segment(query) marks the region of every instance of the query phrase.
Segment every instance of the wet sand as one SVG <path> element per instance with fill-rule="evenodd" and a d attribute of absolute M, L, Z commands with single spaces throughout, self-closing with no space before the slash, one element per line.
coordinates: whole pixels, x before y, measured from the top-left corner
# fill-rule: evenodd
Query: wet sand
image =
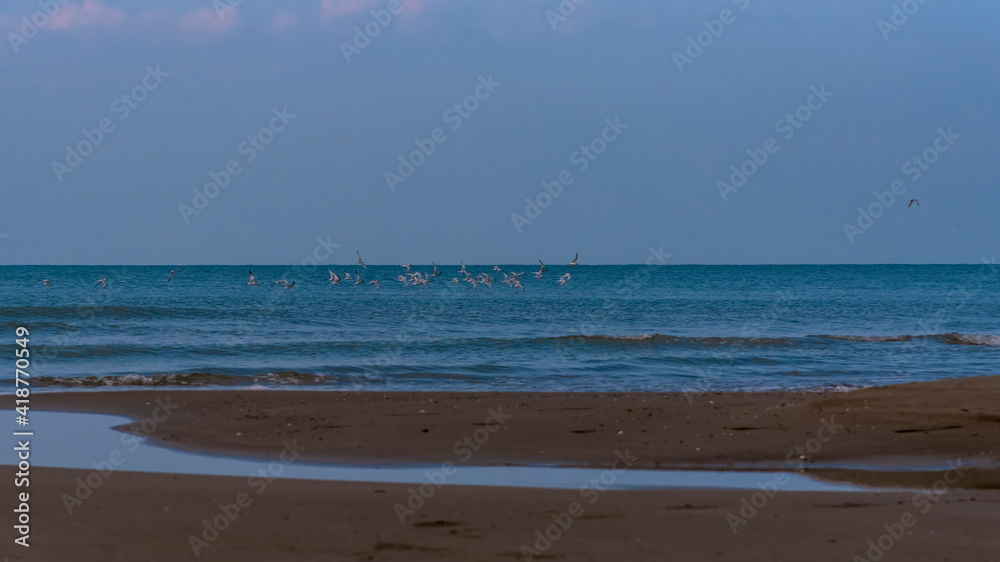
<path fill-rule="evenodd" d="M 439 463 L 457 458 L 475 464 L 557 463 L 578 466 L 608 466 L 615 460 L 615 451 L 626 452 L 641 467 L 685 463 L 824 462 L 906 456 L 972 460 L 1000 458 L 1000 377 L 978 377 L 864 389 L 852 392 L 803 393 L 611 394 L 559 393 L 437 393 L 174 390 L 54 393 L 35 396 L 32 406 L 38 409 L 122 414 L 141 421 L 164 413 L 157 400 L 164 401 L 171 411 L 165 420 L 145 424 L 152 438 L 185 449 L 275 457 L 292 437 L 306 449 L 302 458 L 317 460 Z M 121 429 L 143 431 L 140 422 Z"/>
<path fill-rule="evenodd" d="M 32 551 L 7 548 L 11 560 L 195 560 L 190 536 L 200 538 L 198 560 L 525 560 L 523 546 L 536 550 L 535 560 L 837 560 L 868 559 L 869 539 L 889 546 L 882 560 L 1000 560 L 1000 491 L 995 470 L 856 473 L 849 469 L 816 471 L 829 479 L 854 481 L 874 478 L 877 485 L 938 486 L 940 494 L 919 496 L 914 492 L 821 493 L 732 491 L 592 491 L 442 486 L 418 506 L 408 485 L 273 480 L 261 493 L 244 478 L 163 475 L 115 472 L 69 515 L 63 500 L 89 471 L 34 468 L 32 483 Z M 121 428 L 146 433 L 172 447 L 276 458 L 290 439 L 305 449 L 300 458 L 312 460 L 494 464 L 553 463 L 610 467 L 622 455 L 639 468 L 678 464 L 725 465 L 758 462 L 791 469 L 824 463 L 909 465 L 949 462 L 996 463 L 1000 438 L 1000 377 L 982 377 L 868 389 L 847 393 L 570 394 L 215 391 L 168 390 L 35 395 L 33 408 L 124 414 L 139 421 Z M 233 504 L 242 492 L 252 501 L 211 541 L 202 522 L 222 516 L 219 505 Z M 0 498 L 0 508 L 11 514 L 13 496 Z M 559 537 L 547 548 L 538 533 Z"/>

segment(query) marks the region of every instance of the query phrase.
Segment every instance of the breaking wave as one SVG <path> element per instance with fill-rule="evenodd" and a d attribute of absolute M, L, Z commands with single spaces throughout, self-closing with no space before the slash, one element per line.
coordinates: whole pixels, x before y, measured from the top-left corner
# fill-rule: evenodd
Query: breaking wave
<path fill-rule="evenodd" d="M 842 341 L 883 343 L 884 342 L 905 342 L 923 340 L 931 340 L 946 344 L 957 345 L 988 346 L 1000 346 L 1000 335 L 946 333 L 944 334 L 888 336 L 862 336 L 840 335 L 822 335 L 808 336 L 815 338 L 822 338 Z"/>
<path fill-rule="evenodd" d="M 568 342 L 587 343 L 619 343 L 623 344 L 634 343 L 655 343 L 696 346 L 760 346 L 793 345 L 796 338 L 788 337 L 766 338 L 736 337 L 691 337 L 656 334 L 643 334 L 639 335 L 579 335 L 544 338 L 546 340 L 564 343 Z"/>
<path fill-rule="evenodd" d="M 33 382 L 36 386 L 49 387 L 134 387 L 185 386 L 245 386 L 249 384 L 259 384 L 271 387 L 291 385 L 315 385 L 338 379 L 335 377 L 286 371 L 250 376 L 245 376 L 205 373 L 166 373 L 150 375 L 129 374 L 123 375 L 72 377 L 34 377 Z"/>

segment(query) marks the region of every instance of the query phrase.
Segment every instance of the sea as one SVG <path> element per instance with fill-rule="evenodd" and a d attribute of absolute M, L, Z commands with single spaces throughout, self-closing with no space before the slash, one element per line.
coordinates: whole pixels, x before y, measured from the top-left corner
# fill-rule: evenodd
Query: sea
<path fill-rule="evenodd" d="M 0 266 L 0 364 L 5 394 L 13 392 L 19 327 L 26 329 L 31 390 L 109 390 L 145 387 L 278 388 L 349 390 L 634 392 L 638 391 L 829 390 L 1000 373 L 1000 264 L 959 265 L 553 266 L 539 279 L 537 265 L 467 266 L 470 275 L 491 274 L 493 285 L 468 283 L 459 266 L 441 266 L 437 277 L 429 264 L 411 268 L 429 275 L 428 283 L 415 286 L 396 280 L 406 270 L 399 266 L 98 266 Z M 503 283 L 503 273 L 523 272 L 521 289 Z M 328 267 L 341 276 L 349 272 L 353 280 L 331 284 Z M 365 284 L 354 284 L 354 270 L 359 270 Z M 260 284 L 248 285 L 251 269 Z M 275 281 L 295 282 L 289 290 Z"/>

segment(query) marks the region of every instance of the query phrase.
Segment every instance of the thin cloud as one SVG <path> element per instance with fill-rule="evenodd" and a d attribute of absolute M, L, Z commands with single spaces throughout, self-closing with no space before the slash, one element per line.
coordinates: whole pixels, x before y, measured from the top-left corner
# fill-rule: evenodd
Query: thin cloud
<path fill-rule="evenodd" d="M 70 30 L 95 26 L 102 26 L 108 28 L 118 27 L 127 17 L 123 10 L 109 7 L 97 0 L 85 0 L 82 4 L 71 3 L 61 7 L 52 17 L 48 27 L 53 30 Z"/>
<path fill-rule="evenodd" d="M 321 0 L 320 7 L 320 15 L 321 19 L 328 21 L 361 13 L 374 9 L 384 2 L 380 0 Z"/>
<path fill-rule="evenodd" d="M 277 10 L 268 27 L 273 31 L 278 32 L 288 30 L 294 28 L 298 24 L 299 18 L 298 13 L 281 10 Z"/>

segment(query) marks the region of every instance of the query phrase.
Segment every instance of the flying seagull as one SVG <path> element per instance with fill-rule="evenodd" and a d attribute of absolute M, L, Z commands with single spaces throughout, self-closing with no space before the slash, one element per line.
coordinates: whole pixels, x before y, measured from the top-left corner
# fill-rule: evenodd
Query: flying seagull
<path fill-rule="evenodd" d="M 290 282 L 290 283 L 286 281 L 285 287 L 286 291 L 287 289 L 291 289 L 295 284 L 295 282 Z"/>
<path fill-rule="evenodd" d="M 566 273 L 560 278 L 559 283 L 560 285 L 564 285 L 568 283 L 571 278 L 572 277 L 570 273 Z"/>
<path fill-rule="evenodd" d="M 435 263 L 432 260 L 432 264 L 434 269 L 432 274 L 433 278 L 441 275 L 441 273 Z"/>
<path fill-rule="evenodd" d="M 911 199 L 907 207 L 908 208 L 914 204 L 915 202 L 919 208 L 920 205 L 918 199 Z"/>
<path fill-rule="evenodd" d="M 577 265 L 578 257 L 578 253 L 576 253 L 576 254 L 573 261 L 569 264 L 570 267 L 574 267 Z"/>
<path fill-rule="evenodd" d="M 379 280 L 374 280 L 370 282 L 370 285 L 374 285 L 380 291 L 381 289 Z"/>
<path fill-rule="evenodd" d="M 358 265 L 360 265 L 366 269 L 367 269 L 367 266 L 365 264 L 359 251 L 357 251 L 358 259 Z"/>
<path fill-rule="evenodd" d="M 43 285 L 48 286 L 52 285 L 49 279 L 44 279 L 43 281 Z"/>
<path fill-rule="evenodd" d="M 179 270 L 172 270 L 170 273 L 170 275 L 167 281 L 170 282 Z"/>
<path fill-rule="evenodd" d="M 248 285 L 257 285 L 259 284 L 257 279 L 255 275 L 250 271 L 249 270 L 250 277 L 250 281 L 249 279 Z"/>
<path fill-rule="evenodd" d="M 102 278 L 97 281 L 97 285 L 102 285 L 102 289 L 106 289 L 108 285 L 108 282 L 106 278 Z"/>

